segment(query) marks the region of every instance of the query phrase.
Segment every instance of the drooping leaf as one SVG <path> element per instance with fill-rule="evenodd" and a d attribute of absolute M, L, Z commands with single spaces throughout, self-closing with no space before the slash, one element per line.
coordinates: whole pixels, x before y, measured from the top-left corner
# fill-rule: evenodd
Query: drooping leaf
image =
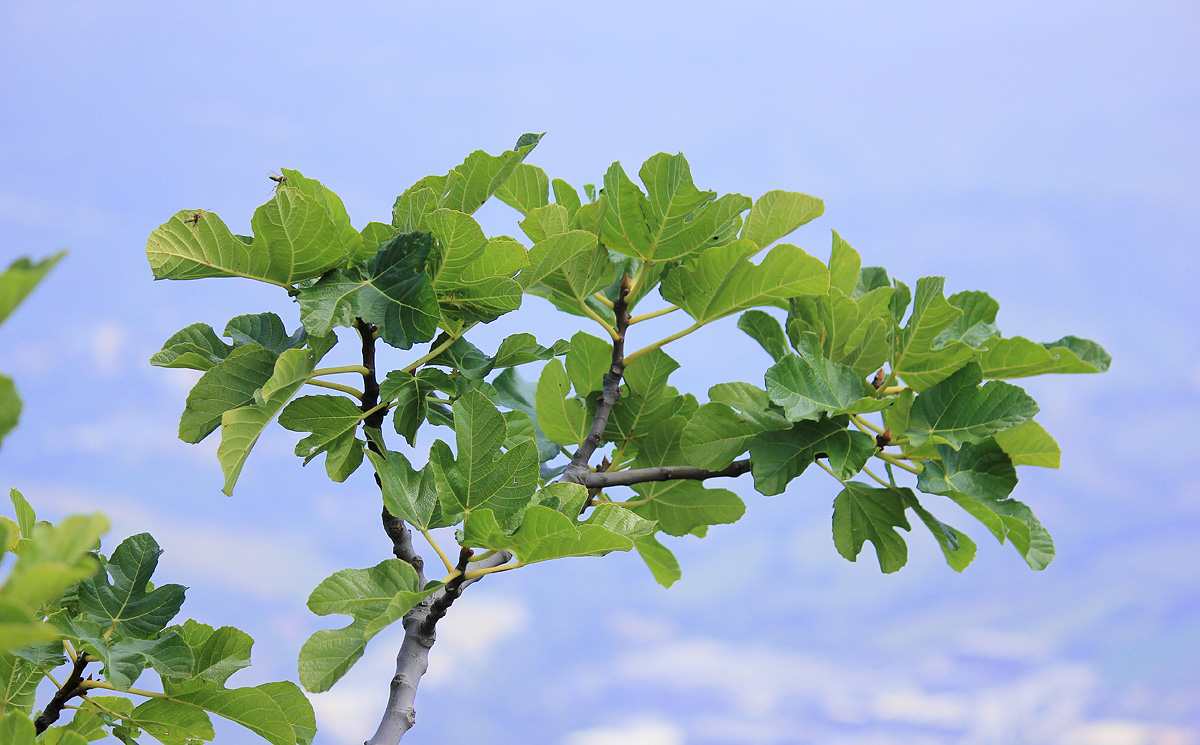
<path fill-rule="evenodd" d="M 798 295 L 821 294 L 828 290 L 828 275 L 824 265 L 797 247 L 785 243 L 774 247 L 758 265 L 751 264 L 748 257 L 758 249 L 750 240 L 739 240 L 727 245 L 708 249 L 693 261 L 673 269 L 663 283 L 661 291 L 664 299 L 679 306 L 698 323 L 707 323 L 730 314 L 757 306 L 787 307 L 787 299 Z"/>
<path fill-rule="evenodd" d="M 159 633 L 177 613 L 184 599 L 185 588 L 176 584 L 165 584 L 148 591 L 148 584 L 163 551 L 149 533 L 142 533 L 127 538 L 115 549 L 103 572 L 79 585 L 78 592 L 80 607 L 86 617 L 97 620 L 101 625 L 110 626 L 125 636 L 137 639 L 148 639 Z"/>
<path fill-rule="evenodd" d="M 501 413 L 482 393 L 471 391 L 459 398 L 453 405 L 457 450 L 457 457 L 452 456 L 449 446 L 440 440 L 435 442 L 430 454 L 440 504 L 445 520 L 453 524 L 471 512 L 484 507 L 492 508 L 502 522 L 519 514 L 536 489 L 538 468 L 537 449 L 532 441 L 524 441 L 503 454 L 500 449 L 506 438 L 507 428 Z"/>
<path fill-rule="evenodd" d="M 1039 344 L 1022 337 L 1003 339 L 994 336 L 984 342 L 988 348 L 980 360 L 984 378 L 1015 378 L 1046 374 L 1094 373 L 1108 371 L 1112 357 L 1093 341 L 1069 336 L 1055 342 Z"/>
<path fill-rule="evenodd" d="M 982 373 L 979 364 L 972 362 L 931 388 L 925 390 L 914 401 L 910 414 L 910 425 L 906 433 L 914 447 L 919 447 L 927 442 L 948 444 L 956 450 L 967 442 L 978 442 L 989 436 L 1027 421 L 1040 410 L 1036 402 L 1018 386 L 994 380 L 981 387 Z"/>
<path fill-rule="evenodd" d="M 738 327 L 762 346 L 765 351 L 777 362 L 788 353 L 786 336 L 782 327 L 777 320 L 762 310 L 748 310 L 742 314 L 738 321 Z"/>
<path fill-rule="evenodd" d="M 227 411 L 221 416 L 222 439 L 218 449 L 218 458 L 225 476 L 224 494 L 230 496 L 248 456 L 261 433 L 275 416 L 310 378 L 318 357 L 312 349 L 290 349 L 280 355 L 274 365 L 272 375 L 254 395 L 252 404 Z"/>
<path fill-rule="evenodd" d="M 399 452 L 388 451 L 385 457 L 370 450 L 367 455 L 380 478 L 384 505 L 390 513 L 421 529 L 427 529 L 440 526 L 440 513 L 432 465 L 428 464 L 419 471 L 413 468 L 405 456 Z"/>
<path fill-rule="evenodd" d="M 36 745 L 36 731 L 34 723 L 29 717 L 18 711 L 11 711 L 0 717 L 0 740 L 8 745 Z"/>
<path fill-rule="evenodd" d="M 63 251 L 36 262 L 26 257 L 19 258 L 12 262 L 0 277 L 0 324 L 15 310 L 67 252 Z"/>
<path fill-rule="evenodd" d="M 586 435 L 590 426 L 590 419 L 585 411 L 584 402 L 577 398 L 568 398 L 571 384 L 562 363 L 553 358 L 544 366 L 538 383 L 536 398 L 538 417 L 538 424 L 549 439 L 557 444 L 570 447 L 579 445 Z"/>
<path fill-rule="evenodd" d="M 318 631 L 304 644 L 300 654 L 300 679 L 305 688 L 311 692 L 326 691 L 346 673 L 362 654 L 371 638 L 388 625 L 398 620 L 413 607 L 440 587 L 436 582 L 422 588 L 415 571 L 409 564 L 397 559 L 388 559 L 369 569 L 347 569 L 336 572 L 318 585 L 308 598 L 308 606 L 316 615 L 343 614 L 353 617 L 354 623 L 342 629 Z"/>
<path fill-rule="evenodd" d="M 635 538 L 634 546 L 654 577 L 655 581 L 661 585 L 668 588 L 682 577 L 682 573 L 678 561 L 671 551 L 661 544 L 653 534 Z"/>
<path fill-rule="evenodd" d="M 251 404 L 254 400 L 254 394 L 272 377 L 278 358 L 276 354 L 257 345 L 250 344 L 236 348 L 224 359 L 206 371 L 189 393 L 179 425 L 179 438 L 185 442 L 198 443 L 221 425 L 222 416 L 227 412 Z"/>
<path fill-rule="evenodd" d="M 64 621 L 64 636 L 74 640 L 78 649 L 86 651 L 104 663 L 104 677 L 119 690 L 126 691 L 136 682 L 146 668 L 151 666 L 165 678 L 181 680 L 191 677 L 193 660 L 191 648 L 176 630 L 165 631 L 154 638 L 126 638 L 121 635 L 112 636 L 109 626 L 93 618 L 83 617 Z"/>
<path fill-rule="evenodd" d="M 914 496 L 909 505 L 928 529 L 937 541 L 949 566 L 957 572 L 962 572 L 974 559 L 977 548 L 974 542 L 966 535 L 939 520 L 920 504 Z"/>
<path fill-rule="evenodd" d="M 778 190 L 768 192 L 755 201 L 739 237 L 751 240 L 760 248 L 764 248 L 804 224 L 823 214 L 824 205 L 822 200 L 805 194 Z"/>
<path fill-rule="evenodd" d="M 271 696 L 280 707 L 293 728 L 297 745 L 312 745 L 317 729 L 314 712 L 311 703 L 298 686 L 290 681 L 280 681 L 261 684 L 255 687 Z"/>
<path fill-rule="evenodd" d="M 907 560 L 907 545 L 896 529 L 912 530 L 904 513 L 909 500 L 916 500 L 909 489 L 875 488 L 853 481 L 848 483 L 834 500 L 833 533 L 836 548 L 844 558 L 855 562 L 866 540 L 874 545 L 881 570 L 885 573 L 892 573 L 903 567 Z"/>
<path fill-rule="evenodd" d="M 415 439 L 419 428 L 429 414 L 430 406 L 427 398 L 436 390 L 445 388 L 451 381 L 443 371 L 425 367 L 418 370 L 415 374 L 397 370 L 389 372 L 380 387 L 380 397 L 382 401 L 394 400 L 391 411 L 396 432 L 405 438 L 410 445 L 415 445 Z"/>
<path fill-rule="evenodd" d="M 1027 465 L 1054 468 L 1060 467 L 1061 450 L 1051 435 L 1036 421 L 1030 420 L 1012 428 L 998 432 L 994 436 L 998 444 L 1011 457 L 1013 465 Z"/>
<path fill-rule="evenodd" d="M 292 400 L 279 414 L 279 425 L 291 431 L 313 433 L 296 444 L 296 455 L 303 458 L 305 465 L 319 454 L 328 451 L 332 457 L 347 446 L 347 442 L 355 439 L 355 433 L 363 417 L 362 411 L 346 396 L 319 395 L 315 396 L 305 396 Z"/>
<path fill-rule="evenodd" d="M 506 337 L 501 343 L 493 360 L 493 369 L 516 366 L 535 361 L 547 360 L 554 356 L 553 348 L 547 348 L 538 344 L 533 334 L 525 333 L 518 333 Z"/>

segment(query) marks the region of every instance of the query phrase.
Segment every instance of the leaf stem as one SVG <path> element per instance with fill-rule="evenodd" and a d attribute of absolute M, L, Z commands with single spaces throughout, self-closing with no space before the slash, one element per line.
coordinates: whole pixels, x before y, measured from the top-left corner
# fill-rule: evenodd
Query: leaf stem
<path fill-rule="evenodd" d="M 882 434 L 885 430 L 873 424 L 859 415 L 853 414 L 849 414 L 850 418 L 859 428 L 864 430 L 868 429 L 877 434 Z"/>
<path fill-rule="evenodd" d="M 616 340 L 619 338 L 616 330 L 606 321 L 587 305 L 583 298 L 578 298 L 579 305 L 586 315 L 602 326 L 608 333 L 612 339 Z"/>
<path fill-rule="evenodd" d="M 360 400 L 363 398 L 363 392 L 350 386 L 321 380 L 310 380 L 306 382 L 309 385 L 335 390 L 348 394 Z"/>
<path fill-rule="evenodd" d="M 455 334 L 451 334 L 447 340 L 430 350 L 430 352 L 413 363 L 401 369 L 401 371 L 410 374 L 418 368 L 436 357 L 451 346 L 476 324 L 472 322 Z"/>
<path fill-rule="evenodd" d="M 603 304 L 607 307 L 611 309 L 614 307 L 614 303 L 602 294 L 598 292 L 597 293 L 593 293 L 592 297 Z"/>
<path fill-rule="evenodd" d="M 633 302 L 629 303 L 630 308 L 637 304 L 637 294 L 645 280 L 649 270 L 650 262 L 643 260 L 642 264 L 632 280 L 626 297 L 632 298 Z"/>
<path fill-rule="evenodd" d="M 493 556 L 498 553 L 499 549 L 492 549 L 490 550 L 475 556 L 472 556 L 469 560 L 471 563 L 483 561 Z"/>
<path fill-rule="evenodd" d="M 630 325 L 661 316 L 666 315 L 680 309 L 680 306 L 676 305 L 671 305 L 670 307 L 640 315 L 634 316 L 630 319 Z"/>
<path fill-rule="evenodd" d="M 627 508 L 639 506 L 650 503 L 652 499 L 647 497 L 643 499 L 623 501 L 625 502 L 613 503 L 618 506 Z"/>
<path fill-rule="evenodd" d="M 123 691 L 106 681 L 100 681 L 86 680 L 79 684 L 80 688 L 87 690 L 96 689 L 101 689 L 133 694 L 156 699 L 170 699 L 171 697 L 165 693 L 161 693 L 134 688 L 129 688 Z"/>
<path fill-rule="evenodd" d="M 426 528 L 419 528 L 422 535 L 434 550 L 442 561 L 448 572 L 452 572 L 456 571 L 454 564 L 449 559 L 443 550 Z"/>
<path fill-rule="evenodd" d="M 334 374 L 347 373 L 368 374 L 370 371 L 365 367 L 361 365 L 347 365 L 347 366 L 320 368 L 313 371 L 312 376 L 315 377 Z"/>
<path fill-rule="evenodd" d="M 641 356 L 656 349 L 660 348 L 666 344 L 683 337 L 697 330 L 706 324 L 697 322 L 685 329 L 662 339 L 647 346 L 625 357 L 626 364 L 629 364 Z"/>
<path fill-rule="evenodd" d="M 512 564 L 508 564 L 476 570 L 466 572 L 465 576 L 466 580 L 471 580 L 488 574 L 501 572 L 519 568 L 527 565 L 523 562 L 519 562 Z"/>
<path fill-rule="evenodd" d="M 363 412 L 359 417 L 360 421 L 366 419 L 379 410 L 389 408 L 390 402 L 381 402 L 373 407 Z"/>
<path fill-rule="evenodd" d="M 845 486 L 847 486 L 847 482 L 839 476 L 828 466 L 819 459 L 815 459 L 814 462 L 833 477 Z"/>
<path fill-rule="evenodd" d="M 880 478 L 864 466 L 862 469 L 863 472 L 880 484 L 885 487 L 889 487 L 894 486 L 894 484 L 890 484 Z"/>
<path fill-rule="evenodd" d="M 915 474 L 920 474 L 921 470 L 903 463 L 900 458 L 888 453 L 880 451 L 875 453 L 875 457 L 879 458 L 890 464 Z"/>
<path fill-rule="evenodd" d="M 890 386 L 882 388 L 879 390 L 877 395 L 882 396 L 895 395 L 900 393 L 907 389 L 907 386 L 900 385 L 902 386 Z"/>

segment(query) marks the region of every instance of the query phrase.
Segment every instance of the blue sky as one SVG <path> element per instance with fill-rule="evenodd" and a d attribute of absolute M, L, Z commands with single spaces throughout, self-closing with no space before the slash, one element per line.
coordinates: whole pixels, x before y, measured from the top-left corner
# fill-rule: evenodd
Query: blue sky
<path fill-rule="evenodd" d="M 730 743 L 1171 745 L 1200 742 L 1200 505 L 1191 423 L 1200 415 L 1200 335 L 1196 334 L 1200 179 L 1197 11 L 1192 3 L 703 3 L 505 4 L 9 2 L 0 7 L 0 259 L 70 248 L 70 256 L 0 332 L 3 364 L 26 398 L 25 421 L 0 450 L 0 486 L 19 486 L 47 517 L 100 508 L 115 520 L 111 539 L 150 529 L 166 549 L 159 576 L 191 586 L 185 614 L 246 629 L 259 641 L 244 683 L 294 676 L 295 650 L 323 622 L 302 607 L 309 590 L 336 568 L 373 565 L 386 556 L 373 484 L 364 472 L 338 486 L 291 455 L 294 435 L 279 431 L 261 441 L 233 499 L 223 497 L 214 443 L 186 446 L 173 434 L 191 377 L 146 364 L 165 337 L 195 320 L 221 327 L 231 315 L 273 309 L 295 326 L 296 309 L 269 287 L 241 281 L 153 282 L 143 253 L 147 234 L 180 208 L 213 209 L 237 230 L 270 194 L 267 171 L 288 166 L 320 179 L 342 196 L 356 224 L 387 219 L 394 197 L 423 174 L 445 172 L 476 147 L 498 153 L 524 131 L 549 132 L 529 161 L 575 184 L 598 181 L 613 159 L 633 169 L 656 151 L 685 152 L 699 187 L 756 195 L 778 187 L 822 196 L 827 213 L 791 238 L 822 259 L 834 228 L 873 263 L 906 280 L 944 273 L 949 291 L 983 288 L 999 300 L 1001 329 L 1045 341 L 1070 333 L 1099 340 L 1116 358 L 1111 373 L 1028 382 L 1064 452 L 1062 470 L 1021 474 L 1020 494 L 1055 534 L 1060 558 L 1043 574 L 968 526 L 981 552 L 963 576 L 946 568 L 931 542 L 914 535 L 909 566 L 894 576 L 838 557 L 829 536 L 830 483 L 810 474 L 770 500 L 739 482 L 748 516 L 700 541 L 676 541 L 685 579 L 668 591 L 654 585 L 635 556 L 566 561 L 502 575 L 472 588 L 442 625 L 411 742 L 664 745 Z M 380 636 L 344 684 L 316 700 L 323 745 L 362 742 L 385 691 L 397 639 Z M 726 322 L 669 350 L 684 366 L 675 385 L 700 393 L 723 379 L 759 380 L 768 358 Z M 533 301 L 475 338 L 486 349 L 505 333 L 530 329 L 545 344 L 576 329 Z M 513 211 L 488 204 L 479 217 L 490 232 L 517 234 Z M 228 729 L 221 743 L 249 742 Z"/>

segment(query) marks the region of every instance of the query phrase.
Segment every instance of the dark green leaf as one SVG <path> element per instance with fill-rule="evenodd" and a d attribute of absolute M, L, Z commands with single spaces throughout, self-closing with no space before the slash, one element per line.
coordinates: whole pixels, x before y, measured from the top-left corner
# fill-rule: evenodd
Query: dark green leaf
<path fill-rule="evenodd" d="M 219 339 L 211 327 L 204 323 L 196 323 L 185 328 L 170 337 L 163 345 L 162 349 L 150 358 L 150 365 L 172 368 L 187 368 L 206 371 L 218 364 L 228 356 L 233 348 Z"/>
<path fill-rule="evenodd" d="M 870 387 L 850 368 L 830 361 L 823 356 L 819 341 L 814 333 L 805 333 L 797 347 L 798 354 L 788 354 L 767 370 L 765 378 L 767 391 L 772 401 L 783 408 L 788 418 L 794 421 L 819 419 L 823 414 L 835 414 L 848 410 L 863 398 L 870 395 Z"/>
<path fill-rule="evenodd" d="M 230 338 L 235 346 L 256 344 L 278 355 L 287 350 L 304 346 L 307 340 L 304 329 L 300 328 L 289 337 L 283 323 L 275 313 L 266 313 L 242 315 L 231 319 L 226 326 L 223 335 Z"/>
<path fill-rule="evenodd" d="M 760 310 L 748 310 L 739 318 L 738 327 L 761 345 L 773 359 L 777 362 L 788 353 L 787 339 L 782 327 L 776 319 L 765 312 Z"/>
<path fill-rule="evenodd" d="M 121 634 L 138 639 L 148 639 L 162 630 L 177 613 L 184 599 L 185 588 L 175 584 L 163 585 L 147 592 L 147 585 L 158 563 L 162 550 L 151 535 L 143 533 L 124 539 L 105 566 L 105 571 L 78 586 L 81 612 L 105 625 L 110 625 Z"/>
<path fill-rule="evenodd" d="M 982 371 L 978 364 L 970 363 L 917 397 L 911 409 L 909 429 L 905 432 L 914 447 L 919 447 L 927 442 L 947 444 L 957 449 L 967 442 L 978 442 L 991 435 L 1030 420 L 1039 410 L 1038 404 L 1019 387 L 999 381 L 992 381 L 981 387 Z"/>
<path fill-rule="evenodd" d="M 278 355 L 257 345 L 245 345 L 235 349 L 224 359 L 205 372 L 189 393 L 179 427 L 180 440 L 191 443 L 198 443 L 218 427 L 225 412 L 248 405 L 254 401 L 254 395 L 273 375 Z"/>
<path fill-rule="evenodd" d="M 857 482 L 849 482 L 834 500 L 833 531 L 835 545 L 842 557 L 855 562 L 866 541 L 870 541 L 875 547 L 881 570 L 885 573 L 892 573 L 903 567 L 907 560 L 907 547 L 904 539 L 895 529 L 912 530 L 905 515 L 906 503 L 915 499 L 909 489 L 876 489 Z"/>
<path fill-rule="evenodd" d="M 847 421 L 843 416 L 831 419 L 827 418 L 816 421 L 798 421 L 790 429 L 766 431 L 756 436 L 749 444 L 756 491 L 768 496 L 782 493 L 790 481 L 798 476 L 819 457 L 828 457 L 830 466 L 841 479 L 848 479 L 860 470 L 875 452 L 876 444 L 873 438 L 860 432 L 847 430 Z"/>

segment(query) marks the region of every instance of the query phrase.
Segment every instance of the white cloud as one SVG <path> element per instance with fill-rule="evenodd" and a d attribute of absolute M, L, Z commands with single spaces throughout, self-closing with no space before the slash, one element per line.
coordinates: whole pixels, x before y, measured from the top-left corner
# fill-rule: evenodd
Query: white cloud
<path fill-rule="evenodd" d="M 253 528 L 239 525 L 205 523 L 192 518 L 182 522 L 176 517 L 113 497 L 69 489 L 34 486 L 26 492 L 37 508 L 46 505 L 65 513 L 82 513 L 100 510 L 112 520 L 113 527 L 103 543 L 110 551 L 117 541 L 133 533 L 150 532 L 164 549 L 163 563 L 184 572 L 185 576 L 171 576 L 170 581 L 191 582 L 209 593 L 234 592 L 256 598 L 277 598 L 301 603 L 319 579 L 329 574 L 331 563 L 317 558 L 312 550 L 299 551 L 295 548 L 312 544 L 302 536 L 282 534 L 277 530 Z"/>
<path fill-rule="evenodd" d="M 122 359 L 128 347 L 128 335 L 125 328 L 121 325 L 111 321 L 105 321 L 96 326 L 91 333 L 92 360 L 95 366 L 96 371 L 110 377 L 120 372 L 122 368 Z"/>
<path fill-rule="evenodd" d="M 525 602 L 518 597 L 506 595 L 470 594 L 457 601 L 451 611 L 438 623 L 437 662 L 423 678 L 426 684 L 437 686 L 455 682 L 487 662 L 493 650 L 502 642 L 527 628 L 531 615 Z"/>
<path fill-rule="evenodd" d="M 632 720 L 618 725 L 588 729 L 568 734 L 563 741 L 564 745 L 682 745 L 686 742 L 684 730 L 677 724 L 657 716 L 648 716 Z"/>

